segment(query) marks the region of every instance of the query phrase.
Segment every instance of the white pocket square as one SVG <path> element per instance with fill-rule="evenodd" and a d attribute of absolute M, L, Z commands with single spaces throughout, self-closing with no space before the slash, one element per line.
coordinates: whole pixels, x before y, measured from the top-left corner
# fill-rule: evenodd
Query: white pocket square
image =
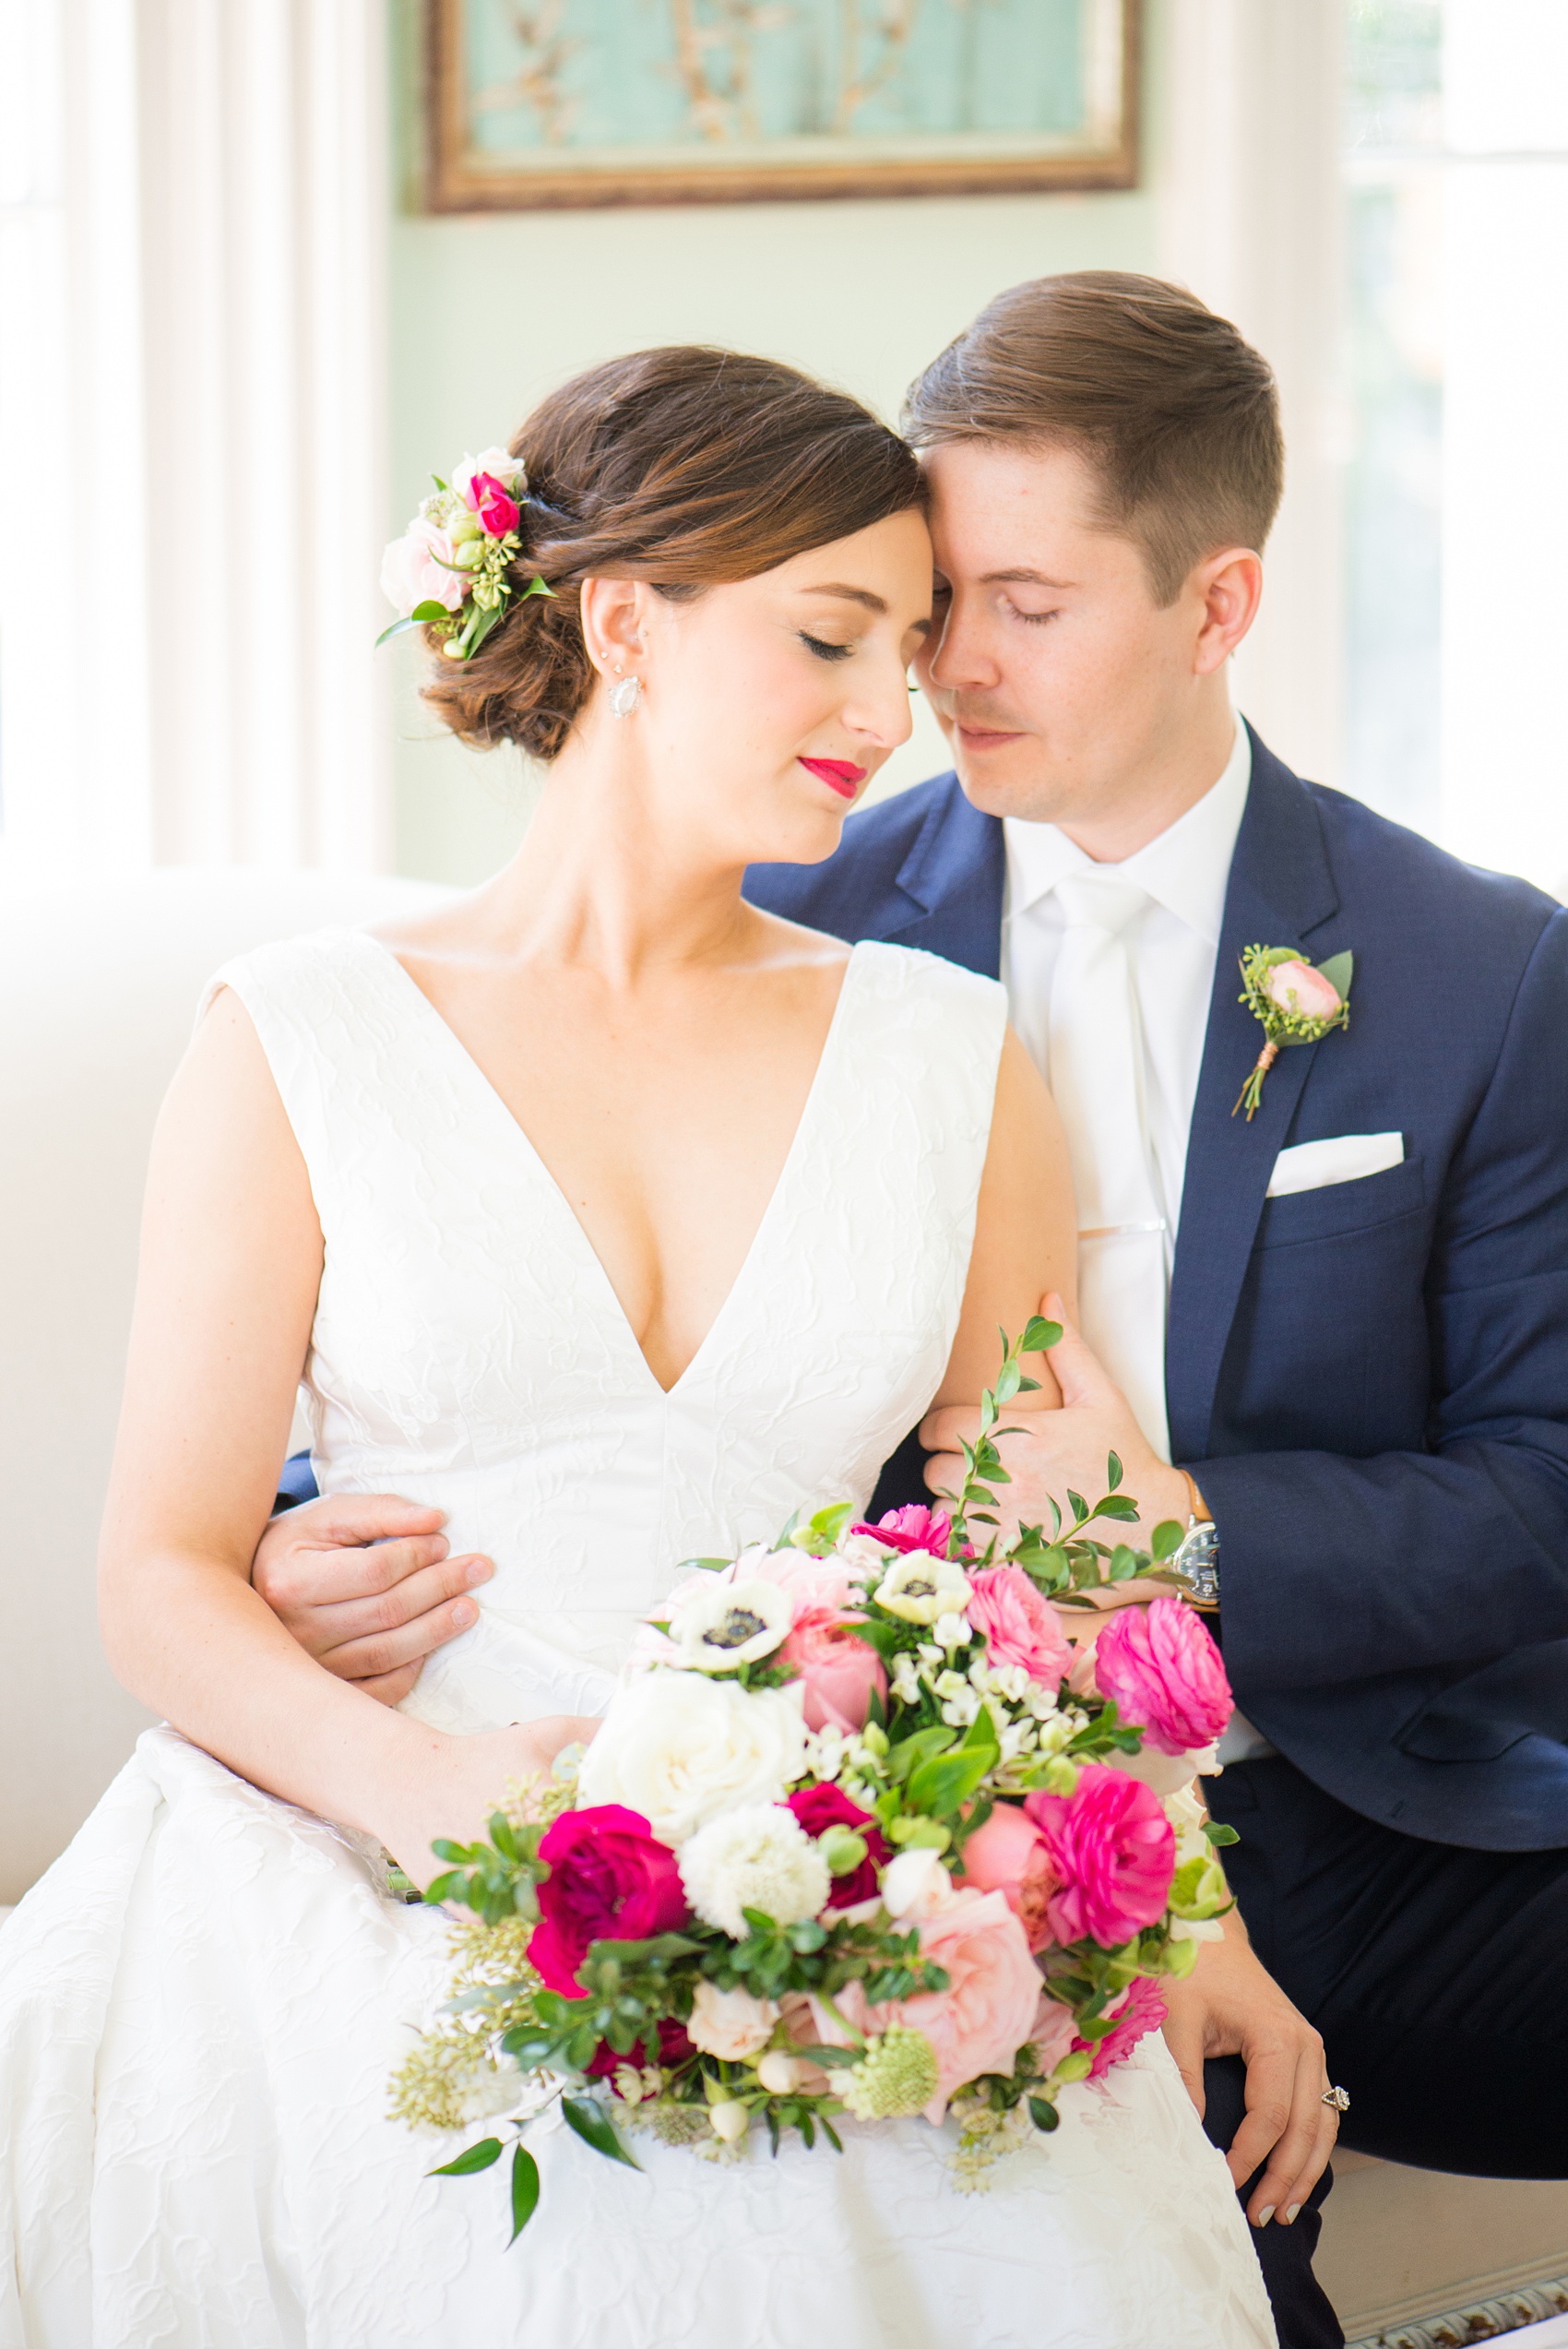
<path fill-rule="evenodd" d="M 1277 1158 L 1266 1194 L 1271 1198 L 1360 1179 L 1401 1164 L 1405 1156 L 1402 1132 L 1336 1137 L 1301 1144 L 1282 1151 Z"/>

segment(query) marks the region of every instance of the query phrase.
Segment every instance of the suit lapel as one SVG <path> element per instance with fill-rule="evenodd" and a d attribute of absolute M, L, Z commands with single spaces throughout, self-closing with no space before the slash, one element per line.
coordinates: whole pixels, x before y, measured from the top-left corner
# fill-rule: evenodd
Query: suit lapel
<path fill-rule="evenodd" d="M 1259 1109 L 1250 1123 L 1232 1107 L 1265 1041 L 1262 1028 L 1241 998 L 1239 959 L 1252 943 L 1292 947 L 1319 960 L 1349 940 L 1308 941 L 1337 911 L 1337 895 L 1315 806 L 1308 790 L 1253 734 L 1253 777 L 1230 872 L 1199 1081 L 1191 1128 L 1171 1290 L 1167 1354 L 1167 1394 L 1173 1459 L 1202 1460 L 1206 1454 L 1218 1377 L 1276 1157 L 1284 1144 L 1318 1047 L 1305 1044 L 1283 1049 L 1265 1079 Z"/>
<path fill-rule="evenodd" d="M 1004 871 L 1004 832 L 1001 821 L 974 808 L 954 777 L 935 797 L 897 876 L 897 885 L 908 903 L 908 918 L 895 922 L 881 932 L 889 942 L 927 950 L 994 980 L 999 977 Z"/>

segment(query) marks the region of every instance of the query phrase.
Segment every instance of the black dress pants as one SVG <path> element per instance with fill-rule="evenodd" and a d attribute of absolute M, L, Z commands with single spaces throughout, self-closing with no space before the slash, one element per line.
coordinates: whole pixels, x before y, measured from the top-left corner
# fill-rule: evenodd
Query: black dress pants
<path fill-rule="evenodd" d="M 1351 2096 L 1340 2140 L 1365 2152 L 1435 2170 L 1512 2178 L 1568 2178 L 1568 1850 L 1502 1854 L 1426 1842 L 1365 1819 L 1320 1790 L 1286 1760 L 1277 1758 L 1234 1765 L 1206 1785 L 1212 1813 L 1237 1830 L 1241 1841 L 1225 1853 L 1226 1868 L 1260 1959 L 1324 2037 L 1331 2078 Z"/>

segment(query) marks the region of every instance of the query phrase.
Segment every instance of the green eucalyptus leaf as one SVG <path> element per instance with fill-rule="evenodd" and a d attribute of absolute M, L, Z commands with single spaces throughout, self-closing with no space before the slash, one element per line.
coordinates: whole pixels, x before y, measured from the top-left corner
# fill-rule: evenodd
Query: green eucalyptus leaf
<path fill-rule="evenodd" d="M 1053 2105 L 1039 2097 L 1031 2096 L 1028 2100 L 1030 2117 L 1036 2128 L 1043 2133 L 1050 2133 L 1059 2126 L 1060 2116 Z"/>
<path fill-rule="evenodd" d="M 1107 1464 L 1107 1485 L 1109 1493 L 1114 1493 L 1122 1484 L 1123 1473 L 1123 1463 L 1116 1451 L 1112 1450 L 1108 1454 Z"/>
<path fill-rule="evenodd" d="M 1024 1354 L 1048 1352 L 1060 1341 L 1063 1334 L 1063 1325 L 1039 1316 L 1030 1317 L 1019 1342 L 1019 1352 Z"/>
<path fill-rule="evenodd" d="M 1241 1840 L 1239 1833 L 1232 1826 L 1212 1820 L 1206 1822 L 1204 1831 L 1211 1844 L 1221 1847 L 1232 1844 Z"/>
<path fill-rule="evenodd" d="M 471 2175 L 490 2167 L 499 2159 L 502 2150 L 501 2140 L 493 2137 L 481 2140 L 461 2153 L 449 2163 L 429 2172 L 428 2176 L 458 2176 Z"/>
<path fill-rule="evenodd" d="M 1155 1561 L 1159 1562 L 1174 1555 L 1185 1537 L 1184 1528 L 1176 1520 L 1166 1520 L 1157 1523 L 1150 1537 L 1150 1551 Z"/>
<path fill-rule="evenodd" d="M 511 2199 L 513 2227 L 508 2246 L 515 2242 L 537 2210 L 540 2188 L 540 2173 L 534 2156 L 519 2143 L 515 2151 L 511 2181 Z"/>
<path fill-rule="evenodd" d="M 637 2170 L 641 2167 L 622 2141 L 603 2108 L 595 2099 L 566 2094 L 562 2100 L 561 2109 L 567 2124 L 585 2143 L 606 2158 Z"/>
<path fill-rule="evenodd" d="M 682 1560 L 675 1569 L 678 1574 L 691 1571 L 723 1571 L 734 1561 L 719 1557 L 694 1556 Z"/>
<path fill-rule="evenodd" d="M 1068 1487 L 1066 1496 L 1074 1513 L 1075 1526 L 1079 1526 L 1087 1520 L 1090 1513 L 1087 1504 L 1080 1494 Z"/>

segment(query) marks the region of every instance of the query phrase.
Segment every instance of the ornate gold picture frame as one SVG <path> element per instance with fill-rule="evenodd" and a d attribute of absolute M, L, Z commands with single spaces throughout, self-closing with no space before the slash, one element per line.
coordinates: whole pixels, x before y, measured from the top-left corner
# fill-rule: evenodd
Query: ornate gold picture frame
<path fill-rule="evenodd" d="M 1123 187 L 1135 184 L 1140 0 L 427 0 L 429 209 L 441 211 Z"/>

